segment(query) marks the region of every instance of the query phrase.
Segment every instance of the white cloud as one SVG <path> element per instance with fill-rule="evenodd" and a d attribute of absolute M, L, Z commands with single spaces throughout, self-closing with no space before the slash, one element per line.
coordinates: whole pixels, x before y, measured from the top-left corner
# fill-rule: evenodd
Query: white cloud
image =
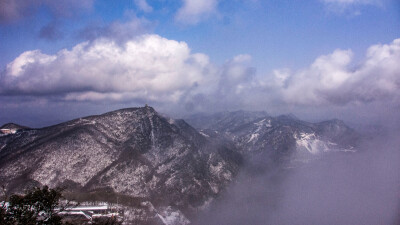
<path fill-rule="evenodd" d="M 185 24 L 196 24 L 198 23 L 202 20 L 206 19 L 211 15 L 216 13 L 217 12 L 218 0 L 183 0 L 183 5 L 178 11 L 175 18 L 178 22 Z"/>
<path fill-rule="evenodd" d="M 121 46 L 109 39 L 100 38 L 92 42 L 87 42 L 76 45 L 72 50 L 62 50 L 54 55 L 43 54 L 38 50 L 25 52 L 8 64 L 5 72 L 1 78 L 1 86 L 0 90 L 2 94 L 31 95 L 60 95 L 69 100 L 98 100 L 107 99 L 112 100 L 141 99 L 155 101 L 177 102 L 186 91 L 196 85 L 203 85 L 208 82 L 208 77 L 213 69 L 207 56 L 202 54 L 192 54 L 186 43 L 166 39 L 156 35 L 143 35 L 127 42 Z"/>
<path fill-rule="evenodd" d="M 134 2 L 137 6 L 138 8 L 139 6 L 139 9 L 147 13 L 148 13 L 153 11 L 153 8 L 148 4 L 146 0 L 134 0 Z"/>
<path fill-rule="evenodd" d="M 38 50 L 24 52 L 18 57 L 7 65 L 0 77 L 0 96 L 14 96 L 50 99 L 58 101 L 84 101 L 93 102 L 104 101 L 117 103 L 129 101 L 168 105 L 178 107 L 194 104 L 196 110 L 206 109 L 212 107 L 221 109 L 233 105 L 242 105 L 247 101 L 246 94 L 254 84 L 255 69 L 250 67 L 251 55 L 239 55 L 227 61 L 221 66 L 217 66 L 210 62 L 208 56 L 200 53 L 192 53 L 186 43 L 166 39 L 156 35 L 142 35 L 121 43 L 109 38 L 99 38 L 76 45 L 70 50 L 64 49 L 53 55 L 45 54 Z"/>
<path fill-rule="evenodd" d="M 398 102 L 400 98 L 400 58 L 400 39 L 396 39 L 392 43 L 384 45 L 381 44 L 372 46 L 368 49 L 365 60 L 357 67 L 352 66 L 353 53 L 349 50 L 336 50 L 332 54 L 318 57 L 309 68 L 291 73 L 286 71 L 285 77 L 280 73 L 275 74 L 277 82 L 276 85 L 280 86 L 280 90 L 283 100 L 289 103 L 308 105 L 325 105 L 330 104 L 337 105 L 341 105 L 349 103 L 354 103 L 391 100 Z"/>
<path fill-rule="evenodd" d="M 120 43 L 110 38 L 103 37 L 79 44 L 69 50 L 65 49 L 53 55 L 45 54 L 38 50 L 25 52 L 8 64 L 6 68 L 0 75 L 0 96 L 5 97 L 39 99 L 47 99 L 58 101 L 96 102 L 101 101 L 118 103 L 125 102 L 147 102 L 151 104 L 173 108 L 175 112 L 184 109 L 197 111 L 246 109 L 256 109 L 272 111 L 274 107 L 281 108 L 286 111 L 293 106 L 304 109 L 330 109 L 334 107 L 365 105 L 372 103 L 380 105 L 391 105 L 395 108 L 400 106 L 400 42 L 399 38 L 390 43 L 374 45 L 369 48 L 364 60 L 356 64 L 353 60 L 353 51 L 336 49 L 332 54 L 318 56 L 310 66 L 296 71 L 288 69 L 278 69 L 273 71 L 270 76 L 261 77 L 251 65 L 251 55 L 237 55 L 220 66 L 211 63 L 207 54 L 192 53 L 186 43 L 166 39 L 157 35 L 140 35 Z"/>

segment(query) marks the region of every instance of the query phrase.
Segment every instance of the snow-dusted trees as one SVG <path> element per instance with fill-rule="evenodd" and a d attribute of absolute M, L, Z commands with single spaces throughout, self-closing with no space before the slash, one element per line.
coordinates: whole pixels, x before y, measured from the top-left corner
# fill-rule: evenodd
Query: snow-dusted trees
<path fill-rule="evenodd" d="M 57 214 L 55 210 L 59 207 L 60 201 L 63 197 L 61 188 L 52 189 L 45 186 L 42 188 L 35 187 L 29 191 L 24 195 L 20 195 L 14 194 L 8 199 L 8 203 L 3 202 L 1 209 L 0 224 L 11 225 L 17 224 L 34 225 L 56 225 L 61 224 L 61 217 Z"/>

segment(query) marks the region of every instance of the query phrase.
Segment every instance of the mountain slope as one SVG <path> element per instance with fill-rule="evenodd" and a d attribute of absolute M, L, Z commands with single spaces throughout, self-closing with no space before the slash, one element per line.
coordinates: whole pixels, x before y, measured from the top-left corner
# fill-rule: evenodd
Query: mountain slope
<path fill-rule="evenodd" d="M 126 208 L 127 217 L 132 223 L 145 224 L 163 224 L 172 214 L 176 220 L 175 224 L 185 224 L 200 211 L 206 208 L 233 181 L 240 170 L 256 174 L 270 168 L 283 165 L 291 167 L 299 162 L 303 163 L 326 152 L 352 151 L 358 137 L 356 133 L 339 120 L 333 120 L 316 123 L 302 121 L 291 115 L 273 117 L 263 112 L 249 112 L 243 111 L 219 113 L 212 115 L 197 115 L 188 119 L 198 129 L 196 130 L 183 120 L 175 120 L 161 116 L 152 107 L 122 109 L 96 116 L 91 116 L 40 129 L 23 129 L 13 134 L 0 136 L 0 184 L 5 184 L 10 192 L 21 191 L 25 188 L 38 185 L 59 186 L 67 186 L 71 196 L 101 196 L 97 200 L 122 202 L 130 207 Z M 244 160 L 248 163 L 243 168 Z"/>
<path fill-rule="evenodd" d="M 40 129 L 33 129 L 6 136 L 0 137 L 0 183 L 7 184 L 7 189 L 11 191 L 19 190 L 30 185 L 47 185 L 51 187 L 65 185 L 79 192 L 108 191 L 148 201 L 152 204 L 161 204 L 167 206 L 172 206 L 180 210 L 192 211 L 202 206 L 220 192 L 233 178 L 237 174 L 241 161 L 240 155 L 223 146 L 213 144 L 182 120 L 172 120 L 161 116 L 152 108 L 147 106 L 142 108 L 123 109 L 101 115 L 82 118 L 53 126 Z"/>

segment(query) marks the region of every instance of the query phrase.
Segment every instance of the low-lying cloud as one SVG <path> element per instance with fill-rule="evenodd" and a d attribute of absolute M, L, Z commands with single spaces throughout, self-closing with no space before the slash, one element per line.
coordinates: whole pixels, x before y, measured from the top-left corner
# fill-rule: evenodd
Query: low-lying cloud
<path fill-rule="evenodd" d="M 390 131 L 388 136 L 377 133 L 375 137 L 361 144 L 357 153 L 331 153 L 318 160 L 312 161 L 295 168 L 278 170 L 271 170 L 255 176 L 244 174 L 238 177 L 237 182 L 231 186 L 213 206 L 210 210 L 199 217 L 195 224 L 225 225 L 248 224 L 269 224 L 290 225 L 317 224 L 346 224 L 351 225 L 400 224 L 400 218 L 398 212 L 400 208 L 399 184 L 400 180 L 400 157 L 398 131 Z"/>

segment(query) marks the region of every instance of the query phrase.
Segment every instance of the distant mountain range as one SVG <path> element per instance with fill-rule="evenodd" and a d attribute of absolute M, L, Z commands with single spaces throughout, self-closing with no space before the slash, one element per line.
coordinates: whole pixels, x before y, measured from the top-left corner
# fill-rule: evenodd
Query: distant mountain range
<path fill-rule="evenodd" d="M 359 135 L 342 121 L 336 119 L 317 123 L 313 123 L 302 121 L 292 115 L 282 115 L 277 117 L 273 117 L 264 112 L 255 112 L 237 111 L 235 112 L 228 112 L 205 115 L 199 114 L 186 118 L 186 121 L 194 126 L 203 136 L 226 140 L 232 142 L 237 150 L 246 158 L 255 158 L 262 161 L 262 164 L 290 163 L 297 160 L 308 160 L 319 156 L 325 152 L 342 151 L 353 151 L 359 140 Z"/>
<path fill-rule="evenodd" d="M 150 106 L 140 108 L 131 108 L 119 110 L 96 116 L 91 116 L 40 129 L 32 129 L 17 125 L 4 125 L 4 129 L 16 129 L 16 132 L 0 136 L 0 184 L 6 185 L 8 192 L 19 192 L 26 188 L 39 185 L 47 185 L 51 187 L 65 186 L 72 196 L 91 195 L 102 193 L 113 201 L 120 198 L 120 202 L 131 206 L 126 215 L 132 223 L 149 224 L 168 224 L 164 221 L 172 221 L 171 224 L 186 224 L 200 211 L 206 208 L 234 179 L 246 163 L 260 164 L 264 169 L 273 166 L 286 166 L 305 162 L 327 152 L 354 152 L 359 135 L 341 121 L 333 120 L 317 123 L 304 122 L 291 115 L 272 117 L 263 112 L 250 112 L 242 111 L 211 114 L 198 114 L 183 120 L 176 120 L 162 116 Z"/>

